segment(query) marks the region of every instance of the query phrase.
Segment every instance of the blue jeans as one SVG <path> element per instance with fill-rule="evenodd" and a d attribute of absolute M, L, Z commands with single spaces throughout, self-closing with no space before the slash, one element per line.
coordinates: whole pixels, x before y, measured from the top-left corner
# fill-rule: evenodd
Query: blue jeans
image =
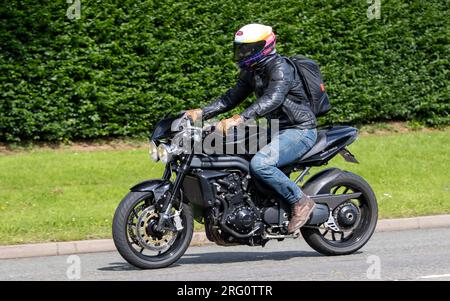
<path fill-rule="evenodd" d="M 292 204 L 300 200 L 303 194 L 299 186 L 290 180 L 278 167 L 287 165 L 301 158 L 306 152 L 310 150 L 316 141 L 317 137 L 317 129 L 286 129 L 281 131 L 272 138 L 271 142 L 262 148 L 252 159 L 250 163 L 251 172 L 257 179 L 260 182 L 267 185 L 274 190 L 288 203 Z"/>

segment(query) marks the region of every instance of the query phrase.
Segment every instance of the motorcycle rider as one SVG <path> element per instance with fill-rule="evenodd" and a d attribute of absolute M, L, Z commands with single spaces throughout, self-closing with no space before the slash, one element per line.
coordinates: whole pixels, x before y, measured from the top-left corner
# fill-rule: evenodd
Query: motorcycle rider
<path fill-rule="evenodd" d="M 250 170 L 257 179 L 274 190 L 287 202 L 292 206 L 292 213 L 288 228 L 288 233 L 293 233 L 305 224 L 315 207 L 315 203 L 292 181 L 279 168 L 297 160 L 312 148 L 317 138 L 316 119 L 307 102 L 307 97 L 300 78 L 292 65 L 288 62 L 286 58 L 278 54 L 275 49 L 276 37 L 271 27 L 260 24 L 248 24 L 237 31 L 234 38 L 234 58 L 240 69 L 239 77 L 236 85 L 215 101 L 203 108 L 193 109 L 186 111 L 186 115 L 194 121 L 201 118 L 208 119 L 232 109 L 254 92 L 258 99 L 241 113 L 220 121 L 216 126 L 217 130 L 227 133 L 228 129 L 238 125 L 249 119 L 254 119 L 258 117 L 265 117 L 269 119 L 278 119 L 280 131 L 272 138 L 271 142 L 254 155 L 250 163 Z"/>

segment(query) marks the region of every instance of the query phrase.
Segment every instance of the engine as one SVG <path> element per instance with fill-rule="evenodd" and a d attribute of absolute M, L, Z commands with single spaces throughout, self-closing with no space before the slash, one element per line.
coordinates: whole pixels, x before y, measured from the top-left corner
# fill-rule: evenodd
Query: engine
<path fill-rule="evenodd" d="M 235 230 L 240 233 L 247 233 L 251 231 L 254 227 L 257 220 L 257 216 L 255 212 L 252 207 L 246 206 L 242 206 L 234 209 L 234 210 L 231 214 L 227 216 L 226 221 L 229 226 Z"/>
<path fill-rule="evenodd" d="M 248 179 L 244 176 L 238 173 L 233 173 L 219 179 L 216 179 L 214 184 L 216 197 L 220 202 L 221 212 L 216 209 L 214 215 L 216 215 L 216 224 L 224 225 L 230 229 L 240 234 L 246 234 L 252 231 L 256 226 L 259 216 L 259 210 L 252 203 L 247 193 Z"/>

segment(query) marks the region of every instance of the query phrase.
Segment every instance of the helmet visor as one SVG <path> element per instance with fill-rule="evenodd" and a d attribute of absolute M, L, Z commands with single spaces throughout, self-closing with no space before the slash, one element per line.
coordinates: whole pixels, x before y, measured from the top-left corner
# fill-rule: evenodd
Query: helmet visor
<path fill-rule="evenodd" d="M 238 62 L 242 60 L 250 57 L 258 53 L 264 49 L 266 42 L 266 41 L 262 40 L 264 41 L 259 41 L 252 43 L 234 43 L 234 58 L 236 62 Z"/>

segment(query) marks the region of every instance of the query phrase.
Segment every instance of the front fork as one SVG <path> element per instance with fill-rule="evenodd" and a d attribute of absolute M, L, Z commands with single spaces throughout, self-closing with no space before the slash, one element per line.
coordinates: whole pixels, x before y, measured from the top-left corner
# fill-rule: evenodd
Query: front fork
<path fill-rule="evenodd" d="M 163 231 L 165 227 L 166 223 L 170 217 L 170 212 L 172 208 L 172 205 L 177 195 L 181 185 L 187 172 L 190 168 L 190 164 L 195 153 L 191 152 L 182 160 L 182 164 L 178 167 L 176 171 L 177 175 L 174 182 L 172 186 L 171 192 L 169 196 L 165 198 L 163 205 L 160 212 L 160 217 L 155 231 Z M 171 175 L 172 171 L 171 168 L 170 163 L 168 163 L 164 172 L 163 176 L 164 180 L 170 180 Z M 179 205 L 182 206 L 182 204 Z"/>

